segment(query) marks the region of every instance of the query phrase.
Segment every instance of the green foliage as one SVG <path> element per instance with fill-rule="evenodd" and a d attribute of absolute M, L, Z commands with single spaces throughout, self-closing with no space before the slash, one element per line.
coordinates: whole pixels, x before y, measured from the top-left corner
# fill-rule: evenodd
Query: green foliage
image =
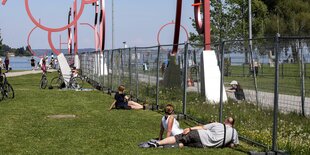
<path fill-rule="evenodd" d="M 220 41 L 220 38 L 227 40 L 242 39 L 247 38 L 248 34 L 248 1 L 242 0 L 222 0 L 220 4 L 217 0 L 211 0 L 211 39 L 214 44 Z M 260 0 L 252 0 L 253 33 L 253 37 L 259 37 L 263 36 L 264 32 L 264 25 L 266 17 L 268 13 L 267 6 Z M 190 33 L 190 41 L 197 43 L 203 43 L 203 40 L 202 36 L 195 33 Z M 197 27 L 196 26 L 193 19 L 193 27 Z"/>
<path fill-rule="evenodd" d="M 304 36 L 310 34 L 310 1 L 300 0 L 293 1 L 289 0 L 252 0 L 252 15 L 253 19 L 252 23 L 253 31 L 253 38 L 258 37 L 269 36 L 273 36 L 277 33 L 288 36 L 291 35 L 299 35 Z M 211 0 L 211 25 L 212 29 L 211 32 L 212 42 L 215 43 L 220 41 L 220 37 L 226 40 L 241 39 L 248 38 L 248 0 L 222 0 L 220 5 L 217 0 Z M 202 43 L 203 39 L 199 34 L 191 33 L 190 41 L 197 43 Z M 193 20 L 193 25 L 195 28 L 195 24 Z"/>
<path fill-rule="evenodd" d="M 266 3 L 271 10 L 269 10 L 269 14 L 270 14 L 268 21 L 266 25 L 266 34 L 274 34 L 277 32 L 284 35 L 300 35 L 304 36 L 310 34 L 310 3 L 309 1 L 301 0 L 297 0 L 293 1 L 289 0 L 277 0 L 276 2 L 272 3 L 270 3 L 266 2 Z M 277 21 L 277 24 L 274 24 L 275 21 Z"/>

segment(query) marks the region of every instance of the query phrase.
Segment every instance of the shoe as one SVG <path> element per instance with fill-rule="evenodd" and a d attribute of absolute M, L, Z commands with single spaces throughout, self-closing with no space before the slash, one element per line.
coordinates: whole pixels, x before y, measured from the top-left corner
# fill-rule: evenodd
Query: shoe
<path fill-rule="evenodd" d="M 151 147 L 157 148 L 159 145 L 157 142 L 153 142 L 152 141 L 148 142 L 148 145 Z"/>

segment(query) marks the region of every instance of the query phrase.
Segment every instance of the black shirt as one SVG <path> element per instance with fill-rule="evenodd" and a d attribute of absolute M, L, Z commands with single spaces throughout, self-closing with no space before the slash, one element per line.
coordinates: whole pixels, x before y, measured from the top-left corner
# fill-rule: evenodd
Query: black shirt
<path fill-rule="evenodd" d="M 127 102 L 125 98 L 126 94 L 121 94 L 118 92 L 117 91 L 114 97 L 116 101 L 116 104 L 123 103 Z"/>
<path fill-rule="evenodd" d="M 232 88 L 229 90 L 235 90 L 234 94 L 236 99 L 239 100 L 245 100 L 245 96 L 242 88 Z"/>

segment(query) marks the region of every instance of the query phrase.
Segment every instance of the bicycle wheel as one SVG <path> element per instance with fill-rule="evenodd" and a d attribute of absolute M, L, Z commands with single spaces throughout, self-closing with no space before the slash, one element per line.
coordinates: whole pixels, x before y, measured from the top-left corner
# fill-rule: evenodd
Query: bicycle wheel
<path fill-rule="evenodd" d="M 48 83 L 48 81 L 46 77 L 42 77 L 41 81 L 40 82 L 40 87 L 41 89 L 45 89 Z"/>
<path fill-rule="evenodd" d="M 59 77 L 55 77 L 51 80 L 51 84 L 50 85 L 54 88 L 55 87 L 60 89 L 63 83 L 63 80 Z"/>
<path fill-rule="evenodd" d="M 0 87 L 0 101 L 2 101 L 3 100 L 5 95 L 4 96 L 4 91 L 2 85 Z"/>
<path fill-rule="evenodd" d="M 70 84 L 71 82 L 70 86 L 73 88 L 71 89 L 82 89 L 83 87 L 84 82 L 81 77 L 75 77 L 73 79 L 72 77 Z"/>
<path fill-rule="evenodd" d="M 5 83 L 4 86 L 4 93 L 5 97 L 12 99 L 14 98 L 14 92 L 13 88 L 9 83 Z"/>

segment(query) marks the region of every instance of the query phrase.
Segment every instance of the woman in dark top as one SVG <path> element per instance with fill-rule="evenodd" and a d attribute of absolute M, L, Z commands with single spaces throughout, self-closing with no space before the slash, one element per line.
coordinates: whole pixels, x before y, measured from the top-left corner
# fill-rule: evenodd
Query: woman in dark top
<path fill-rule="evenodd" d="M 235 96 L 235 97 L 238 101 L 245 100 L 245 96 L 243 90 L 241 86 L 237 81 L 233 80 L 230 84 L 231 86 L 232 87 L 226 90 L 228 92 L 233 92 Z"/>
<path fill-rule="evenodd" d="M 35 59 L 32 57 L 30 61 L 31 63 L 32 70 L 36 69 L 35 68 Z"/>
<path fill-rule="evenodd" d="M 5 64 L 6 74 L 9 70 L 9 55 L 7 54 L 4 62 Z"/>
<path fill-rule="evenodd" d="M 118 93 L 117 91 L 114 97 L 116 101 L 115 104 L 116 109 L 143 109 L 143 106 L 138 103 L 137 103 L 133 101 L 129 101 L 128 102 L 129 98 L 124 92 L 125 92 L 125 87 L 122 85 L 121 84 L 118 88 Z"/>

